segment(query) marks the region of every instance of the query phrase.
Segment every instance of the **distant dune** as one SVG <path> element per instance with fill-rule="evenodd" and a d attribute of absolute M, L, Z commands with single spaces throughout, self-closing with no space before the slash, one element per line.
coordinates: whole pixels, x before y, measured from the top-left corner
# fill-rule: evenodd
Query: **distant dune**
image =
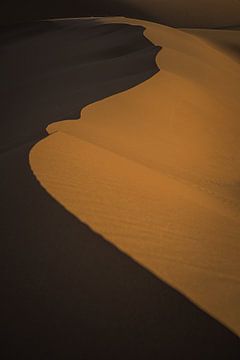
<path fill-rule="evenodd" d="M 136 10 L 141 10 L 144 15 L 148 18 L 168 25 L 180 27 L 184 26 L 189 27 L 214 27 L 230 25 L 240 25 L 240 2 L 237 0 L 202 0 L 198 1 L 186 0 L 123 0 L 120 2 L 134 6 Z"/>
<path fill-rule="evenodd" d="M 187 0 L 87 0 L 89 1 L 81 0 L 60 0 L 56 2 L 55 0 L 49 0 L 35 1 L 25 0 L 18 6 L 12 6 L 11 1 L 6 1 L 1 5 L 0 24 L 7 24 L 17 22 L 60 17 L 63 18 L 69 17 L 92 16 L 103 16 L 118 15 L 155 21 L 164 24 L 176 27 L 208 27 L 212 28 L 236 25 L 240 26 L 240 4 L 239 0 L 203 0 L 199 1 Z"/>
<path fill-rule="evenodd" d="M 238 62 L 240 62 L 240 28 L 235 28 L 237 29 L 220 30 L 208 29 L 191 29 L 185 30 L 188 32 L 194 35 L 196 35 L 202 38 L 210 43 L 210 44 L 223 51 L 234 59 Z"/>
<path fill-rule="evenodd" d="M 128 91 L 88 106 L 81 113 L 81 121 L 63 121 L 51 124 L 47 129 L 51 135 L 36 145 L 31 152 L 30 161 L 33 171 L 44 188 L 67 209 L 156 275 L 182 292 L 202 308 L 235 331 L 240 333 L 240 314 L 238 304 L 240 293 L 239 280 L 240 270 L 239 263 L 240 213 L 239 200 L 240 154 L 239 150 L 240 126 L 239 120 L 240 106 L 240 82 L 239 65 L 224 53 L 214 49 L 205 42 L 184 32 L 156 24 L 139 21 L 113 18 L 102 22 L 122 22 L 146 27 L 145 34 L 154 44 L 163 47 L 156 58 L 160 72 L 151 79 Z"/>

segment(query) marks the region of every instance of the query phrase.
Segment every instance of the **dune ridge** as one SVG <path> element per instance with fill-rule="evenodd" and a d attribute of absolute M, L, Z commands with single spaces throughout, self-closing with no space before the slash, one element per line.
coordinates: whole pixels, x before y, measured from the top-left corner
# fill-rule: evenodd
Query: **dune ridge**
<path fill-rule="evenodd" d="M 202 40 L 180 31 L 157 24 L 124 18 L 109 18 L 101 21 L 145 26 L 145 36 L 162 49 L 155 59 L 161 72 L 133 89 L 85 107 L 81 114 L 81 121 L 64 121 L 52 123 L 47 129 L 50 136 L 35 145 L 30 154 L 31 168 L 43 187 L 69 211 L 89 225 L 142 265 L 183 293 L 207 312 L 239 334 L 240 314 L 238 309 L 239 293 L 239 241 L 240 236 L 239 217 L 239 160 L 238 139 L 240 134 L 239 113 L 239 65 L 229 57 Z"/>
<path fill-rule="evenodd" d="M 91 360 L 102 356 L 106 359 L 170 359 L 177 358 L 202 360 L 203 357 L 223 359 L 239 359 L 239 338 L 225 326 L 197 306 L 185 296 L 149 271 L 75 216 L 42 187 L 30 168 L 29 153 L 36 143 L 45 137 L 50 148 L 47 156 L 48 174 L 56 185 L 65 189 L 64 194 L 70 194 L 69 189 L 73 188 L 75 205 L 78 201 L 79 188 L 79 175 L 84 174 L 91 179 L 86 195 L 96 200 L 96 187 L 107 186 L 109 191 L 116 189 L 121 196 L 124 181 L 129 183 L 126 189 L 132 190 L 135 179 L 138 187 L 130 194 L 133 201 L 127 207 L 134 216 L 134 197 L 145 199 L 147 210 L 152 207 L 151 196 L 160 174 L 162 184 L 164 175 L 131 159 L 104 148 L 82 140 L 73 134 L 57 132 L 47 137 L 46 127 L 55 119 L 78 119 L 80 110 L 89 104 L 131 88 L 151 77 L 159 71 L 154 59 L 159 49 L 143 36 L 143 27 L 120 24 L 103 24 L 100 19 L 85 19 L 38 22 L 10 28 L 0 34 L 1 55 L 0 60 L 2 72 L 0 87 L 1 116 L 1 173 L 0 182 L 1 196 L 0 255 L 2 267 L 0 274 L 2 288 L 1 301 L 1 358 L 13 359 L 20 358 L 42 360 L 47 358 L 70 359 L 81 358 Z M 145 218 L 143 224 L 138 224 L 144 215 L 140 206 L 137 227 L 142 226 L 143 238 L 149 230 L 144 224 L 155 223 L 155 219 Z M 114 174 L 114 186 L 108 186 L 110 175 L 107 162 L 112 159 L 114 163 L 112 170 L 120 171 L 119 181 Z M 63 176 L 59 179 L 59 156 L 67 161 Z M 88 153 L 93 160 L 92 171 L 97 170 L 95 179 L 89 172 L 89 163 L 85 168 Z M 153 190 L 145 191 L 146 180 L 153 182 Z M 134 221 L 132 216 L 128 222 L 124 218 L 122 223 L 131 228 Z M 171 230 L 172 226 L 165 223 L 161 230 Z M 158 222 L 153 227 L 154 232 L 162 224 Z M 167 252 L 163 261 L 172 260 Z M 122 171 L 130 169 L 124 178 Z M 80 159 L 86 155 L 81 168 Z M 144 175 L 143 182 L 136 174 Z M 106 167 L 106 174 L 98 170 Z M 189 197 L 189 189 L 183 194 Z M 99 182 L 104 176 L 107 181 Z"/>

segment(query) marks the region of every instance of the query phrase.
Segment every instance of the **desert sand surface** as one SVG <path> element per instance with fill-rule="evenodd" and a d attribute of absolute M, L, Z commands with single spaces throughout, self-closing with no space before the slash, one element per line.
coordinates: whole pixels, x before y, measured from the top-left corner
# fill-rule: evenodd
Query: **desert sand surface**
<path fill-rule="evenodd" d="M 186 29 L 187 32 L 197 36 L 210 43 L 210 45 L 214 46 L 221 51 L 223 51 L 228 55 L 232 57 L 235 61 L 240 62 L 240 28 L 236 28 L 236 29 L 221 30 L 207 29 Z"/>
<path fill-rule="evenodd" d="M 20 26 L 1 33 L 0 40 L 2 55 L 0 61 L 2 71 L 1 94 L 1 195 L 1 248 L 2 320 L 3 358 L 17 359 L 20 355 L 30 359 L 73 358 L 93 359 L 103 355 L 105 359 L 158 359 L 239 358 L 239 316 L 237 302 L 239 295 L 239 209 L 238 202 L 239 154 L 238 150 L 239 126 L 237 116 L 239 112 L 239 65 L 228 56 L 213 48 L 204 41 L 182 31 L 151 23 L 121 18 L 50 21 Z"/>
<path fill-rule="evenodd" d="M 240 295 L 239 279 L 240 271 L 239 258 L 240 254 L 239 183 L 240 158 L 238 141 L 240 134 L 239 114 L 240 110 L 240 82 L 239 65 L 205 43 L 182 32 L 164 26 L 131 20 L 112 19 L 146 27 L 145 36 L 162 49 L 156 57 L 160 72 L 149 80 L 130 90 L 86 107 L 81 111 L 81 121 L 63 121 L 49 125 L 47 131 L 52 135 L 43 140 L 32 149 L 30 156 L 30 164 L 41 185 L 68 210 L 152 272 L 175 288 L 182 292 L 207 312 L 232 329 L 239 333 L 240 315 L 238 306 Z"/>

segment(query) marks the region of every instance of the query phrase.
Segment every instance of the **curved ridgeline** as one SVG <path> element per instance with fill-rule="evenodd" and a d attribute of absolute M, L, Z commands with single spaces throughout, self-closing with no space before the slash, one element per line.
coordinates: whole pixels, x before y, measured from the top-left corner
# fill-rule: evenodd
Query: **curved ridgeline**
<path fill-rule="evenodd" d="M 143 35 L 143 28 L 126 25 L 100 25 L 95 21 L 61 21 L 56 23 L 46 22 L 21 28 L 21 37 L 18 30 L 3 34 L 1 40 L 1 67 L 3 74 L 1 85 L 1 140 L 2 146 L 0 163 L 1 171 L 0 185 L 1 191 L 1 247 L 0 252 L 2 268 L 1 273 L 1 359 L 14 359 L 22 357 L 26 359 L 94 359 L 98 358 L 113 359 L 200 359 L 204 358 L 219 359 L 237 359 L 238 339 L 234 334 L 194 305 L 185 297 L 147 271 L 68 212 L 42 189 L 29 167 L 29 152 L 33 145 L 41 138 L 47 135 L 45 131 L 47 124 L 57 119 L 76 118 L 82 108 L 88 104 L 141 83 L 159 71 L 154 60 L 160 48 L 154 47 Z"/>

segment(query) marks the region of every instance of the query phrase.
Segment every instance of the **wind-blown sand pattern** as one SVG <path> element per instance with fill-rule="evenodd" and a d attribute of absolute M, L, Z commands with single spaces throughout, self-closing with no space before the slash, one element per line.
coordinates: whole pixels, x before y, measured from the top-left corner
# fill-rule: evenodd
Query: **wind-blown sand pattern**
<path fill-rule="evenodd" d="M 145 26 L 145 36 L 156 45 L 162 48 L 155 59 L 161 72 L 134 88 L 83 108 L 80 121 L 70 120 L 53 123 L 46 128 L 50 135 L 35 145 L 30 154 L 30 164 L 35 175 L 43 187 L 70 212 L 139 263 L 185 295 L 201 308 L 238 334 L 240 333 L 240 316 L 239 305 L 240 291 L 239 282 L 240 268 L 239 263 L 240 249 L 239 192 L 240 160 L 239 147 L 240 125 L 239 121 L 240 105 L 240 76 L 238 63 L 226 54 L 212 47 L 206 42 L 182 31 L 147 22 L 122 18 L 101 19 L 103 23 L 122 23 Z"/>

